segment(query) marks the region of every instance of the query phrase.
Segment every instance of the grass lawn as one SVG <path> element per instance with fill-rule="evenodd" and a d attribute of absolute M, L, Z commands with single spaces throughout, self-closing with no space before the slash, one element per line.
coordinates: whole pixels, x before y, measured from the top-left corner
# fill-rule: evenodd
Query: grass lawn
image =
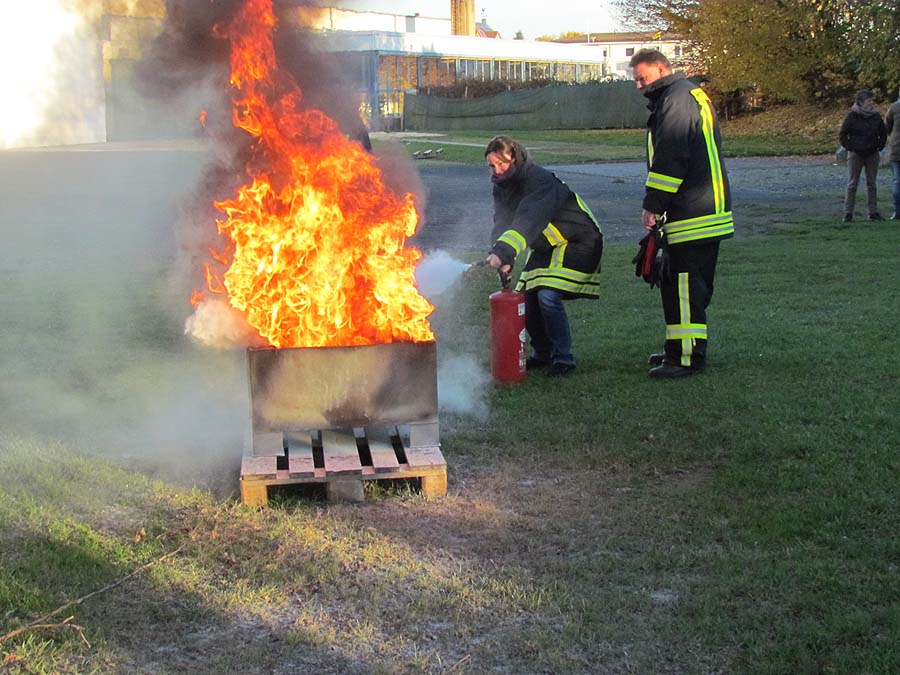
<path fill-rule="evenodd" d="M 500 130 L 436 132 L 432 137 L 404 139 L 403 143 L 410 153 L 441 149 L 439 160 L 479 164 L 484 163 L 483 152 L 489 139 L 500 133 L 507 133 L 532 148 L 540 164 L 557 164 L 603 162 L 625 160 L 645 160 L 645 133 L 643 129 L 507 131 Z M 838 146 L 838 131 L 846 109 L 823 109 L 814 106 L 796 105 L 773 108 L 763 113 L 722 123 L 725 155 L 730 157 L 832 154 Z"/>
<path fill-rule="evenodd" d="M 609 245 L 604 262 L 605 298 L 570 304 L 579 371 L 558 383 L 536 375 L 521 385 L 489 388 L 484 415 L 442 415 L 442 445 L 450 467 L 449 495 L 427 503 L 410 490 L 371 490 L 365 505 L 332 505 L 283 495 L 264 511 L 244 508 L 229 494 L 185 487 L 176 480 L 162 481 L 84 448 L 31 436 L 5 414 L 0 421 L 0 673 L 717 673 L 900 673 L 900 537 L 900 454 L 900 352 L 895 344 L 900 231 L 893 222 L 844 226 L 813 220 L 769 235 L 725 242 L 710 317 L 710 364 L 707 373 L 685 381 L 655 382 L 646 377 L 645 356 L 660 345 L 663 328 L 658 298 L 631 270 L 633 246 Z M 486 270 L 441 305 L 434 318 L 441 353 L 471 354 L 486 367 L 486 299 L 497 283 Z M 8 640 L 1 637 L 68 603 L 109 585 L 156 560 L 133 577 L 42 622 L 66 626 L 28 630 Z M 191 359 L 150 345 L 147 352 L 163 362 Z"/>

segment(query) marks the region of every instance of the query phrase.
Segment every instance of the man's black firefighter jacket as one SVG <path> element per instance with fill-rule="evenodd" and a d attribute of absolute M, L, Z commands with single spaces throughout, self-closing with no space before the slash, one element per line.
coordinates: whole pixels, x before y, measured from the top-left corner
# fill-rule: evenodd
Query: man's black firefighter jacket
<path fill-rule="evenodd" d="M 659 79 L 644 88 L 643 93 L 649 100 L 650 117 L 647 124 L 648 172 L 643 208 L 658 215 L 665 214 L 666 220 L 663 230 L 669 245 L 704 243 L 732 236 L 734 231 L 729 183 L 722 159 L 720 132 L 710 100 L 703 90 L 686 79 L 683 73 L 674 73 Z"/>
<path fill-rule="evenodd" d="M 509 177 L 493 184 L 494 211 L 493 246 L 491 251 L 505 263 L 512 265 L 519 254 L 530 249 L 523 271 L 516 286 L 516 290 L 534 290 L 543 287 L 561 291 L 565 297 L 598 297 L 600 264 L 602 252 L 602 236 L 599 225 L 588 207 L 579 196 L 551 172 L 537 165 L 528 162 L 516 168 Z"/>

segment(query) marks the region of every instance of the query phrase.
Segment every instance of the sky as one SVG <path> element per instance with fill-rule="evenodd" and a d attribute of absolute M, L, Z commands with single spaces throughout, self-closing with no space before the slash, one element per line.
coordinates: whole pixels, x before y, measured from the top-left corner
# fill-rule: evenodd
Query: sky
<path fill-rule="evenodd" d="M 47 75 L 55 60 L 53 48 L 64 36 L 73 32 L 80 20 L 75 12 L 63 10 L 55 0 L 31 0 L 26 3 L 20 3 L 11 19 L 6 11 L 0 12 L 0 73 L 2 77 L 6 101 L 0 110 L 0 148 L 9 146 L 32 130 L 35 119 L 40 116 L 50 97 L 46 87 Z M 16 105 L 9 104 L 14 100 Z"/>
<path fill-rule="evenodd" d="M 503 38 L 513 38 L 518 30 L 522 31 L 525 38 L 530 39 L 545 35 L 556 35 L 566 32 L 575 31 L 584 33 L 591 32 L 610 32 L 617 29 L 617 25 L 608 2 L 597 0 L 567 0 L 557 3 L 551 3 L 546 0 L 476 0 L 476 20 L 481 21 L 483 14 L 491 28 L 500 32 Z"/>
<path fill-rule="evenodd" d="M 558 35 L 564 32 L 610 32 L 617 29 L 616 23 L 612 16 L 609 0 L 561 0 L 553 4 L 547 0 L 475 0 L 476 20 L 481 21 L 483 15 L 491 27 L 500 32 L 503 39 L 513 39 L 519 29 L 527 40 L 546 35 Z M 340 6 L 361 11 L 378 11 L 411 15 L 419 12 L 422 16 L 449 17 L 451 0 L 340 0 Z"/>

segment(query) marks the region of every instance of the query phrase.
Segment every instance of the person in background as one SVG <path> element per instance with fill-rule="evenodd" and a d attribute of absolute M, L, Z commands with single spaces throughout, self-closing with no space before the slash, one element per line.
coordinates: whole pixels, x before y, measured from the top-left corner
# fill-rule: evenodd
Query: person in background
<path fill-rule="evenodd" d="M 893 206 L 893 213 L 890 220 L 900 220 L 900 92 L 897 99 L 889 108 L 885 119 L 886 133 L 890 135 L 889 154 L 888 158 L 891 163 L 893 174 L 892 190 Z"/>
<path fill-rule="evenodd" d="M 876 181 L 880 158 L 879 152 L 885 147 L 887 133 L 884 121 L 874 102 L 872 91 L 862 90 L 857 93 L 854 104 L 844 119 L 839 132 L 841 145 L 848 150 L 848 171 L 849 177 L 846 192 L 843 222 L 851 222 L 853 218 L 857 188 L 861 172 L 865 168 L 867 191 L 868 218 L 872 221 L 884 220 L 878 210 Z"/>
<path fill-rule="evenodd" d="M 526 363 L 528 370 L 545 369 L 549 376 L 567 376 L 575 370 L 576 362 L 572 352 L 570 330 L 564 301 L 576 298 L 597 298 L 599 294 L 599 279 L 603 242 L 600 226 L 589 208 L 577 194 L 551 172 L 531 162 L 525 147 L 507 136 L 497 136 L 489 142 L 484 154 L 490 168 L 493 188 L 494 224 L 491 236 L 494 243 L 485 263 L 508 275 L 517 257 L 527 249 L 529 253 L 515 290 L 524 290 L 526 328 L 531 340 L 532 352 Z"/>
<path fill-rule="evenodd" d="M 638 88 L 649 101 L 650 116 L 647 123 L 648 170 L 642 207 L 642 224 L 648 231 L 660 226 L 669 262 L 659 281 L 666 326 L 665 351 L 651 354 L 649 375 L 657 380 L 692 376 L 705 368 L 708 334 L 706 311 L 712 297 L 720 240 L 734 235 L 729 181 L 723 162 L 721 137 L 714 109 L 705 91 L 688 80 L 683 73 L 673 73 L 668 59 L 658 50 L 642 49 L 632 57 L 630 64 Z"/>

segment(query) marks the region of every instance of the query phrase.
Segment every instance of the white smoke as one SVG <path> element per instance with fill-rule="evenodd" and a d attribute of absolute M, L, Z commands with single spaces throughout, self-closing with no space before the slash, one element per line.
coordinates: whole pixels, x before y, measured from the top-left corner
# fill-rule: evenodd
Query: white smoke
<path fill-rule="evenodd" d="M 48 145 L 95 142 L 105 140 L 104 90 L 99 64 L 102 60 L 100 42 L 90 16 L 80 8 L 55 0 L 30 0 L 29 2 L 7 3 L 0 10 L 0 75 L 4 83 L 4 105 L 0 113 L 0 147 L 44 146 Z"/>
<path fill-rule="evenodd" d="M 207 299 L 197 305 L 194 312 L 186 319 L 184 332 L 196 342 L 204 346 L 221 350 L 235 349 L 250 346 L 261 346 L 266 343 L 253 328 L 248 325 L 243 314 L 229 305 L 225 300 Z"/>
<path fill-rule="evenodd" d="M 488 411 L 488 386 L 490 382 L 490 376 L 472 354 L 453 354 L 443 358 L 438 368 L 438 394 L 439 406 L 442 411 L 484 417 Z"/>
<path fill-rule="evenodd" d="M 462 327 L 458 320 L 447 320 L 437 315 L 448 315 L 455 318 L 457 311 L 455 290 L 471 264 L 457 260 L 444 250 L 435 250 L 425 256 L 416 269 L 416 278 L 418 289 L 437 309 L 433 326 L 437 334 L 440 353 L 438 369 L 438 397 L 440 410 L 444 412 L 484 417 L 488 411 L 488 396 L 490 375 L 473 354 L 459 351 L 459 335 L 454 334 Z"/>
<path fill-rule="evenodd" d="M 438 250 L 430 253 L 424 257 L 417 267 L 415 275 L 418 289 L 422 295 L 433 304 L 437 303 L 438 297 L 447 292 L 471 265 L 452 258 L 446 251 Z"/>

